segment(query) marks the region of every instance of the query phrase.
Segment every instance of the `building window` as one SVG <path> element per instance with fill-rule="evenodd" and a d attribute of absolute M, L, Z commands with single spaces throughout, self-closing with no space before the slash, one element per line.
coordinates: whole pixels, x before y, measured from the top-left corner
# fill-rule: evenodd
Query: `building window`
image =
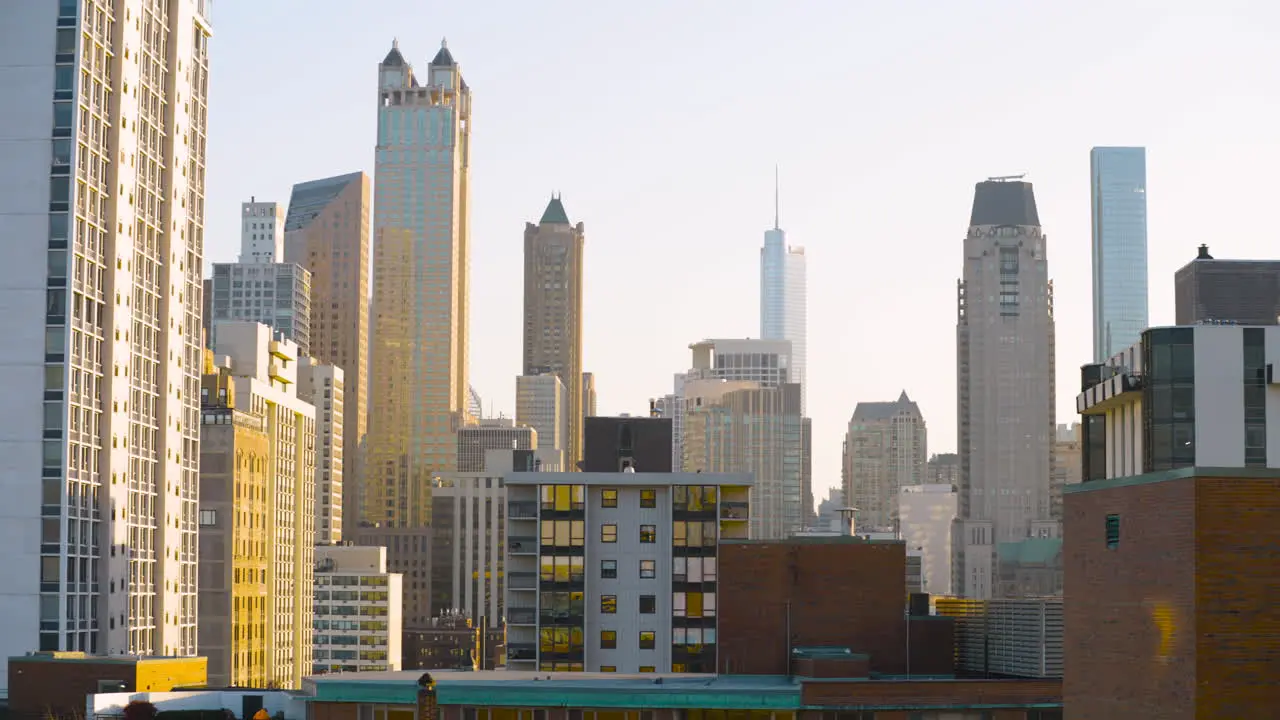
<path fill-rule="evenodd" d="M 616 614 L 617 608 L 617 595 L 601 595 L 601 613 L 606 614 Z"/>
<path fill-rule="evenodd" d="M 217 519 L 216 510 L 200 510 L 200 525 L 205 527 L 217 525 Z"/>
<path fill-rule="evenodd" d="M 617 633 L 613 630 L 600 630 L 600 649 L 616 649 L 617 645 Z"/>
<path fill-rule="evenodd" d="M 617 508 L 618 504 L 618 489 L 603 489 L 601 495 L 601 508 Z"/>
<path fill-rule="evenodd" d="M 1117 514 L 1106 515 L 1105 528 L 1106 549 L 1116 549 L 1120 541 L 1120 516 Z"/>
<path fill-rule="evenodd" d="M 617 560 L 602 560 L 600 573 L 602 578 L 606 578 L 613 579 L 617 578 Z"/>
<path fill-rule="evenodd" d="M 645 579 L 652 579 L 656 577 L 656 560 L 640 560 L 640 578 Z"/>
<path fill-rule="evenodd" d="M 641 595 L 639 598 L 639 612 L 642 614 L 652 614 L 656 613 L 656 596 L 652 595 Z"/>
<path fill-rule="evenodd" d="M 656 542 L 656 525 L 640 525 L 640 542 L 643 543 L 651 544 Z"/>
<path fill-rule="evenodd" d="M 646 489 L 642 489 L 640 493 L 640 507 L 645 508 L 656 508 L 656 490 L 651 488 Z"/>
<path fill-rule="evenodd" d="M 606 673 L 612 673 L 616 672 L 616 666 L 608 665 L 600 667 L 599 672 Z"/>
<path fill-rule="evenodd" d="M 656 672 L 655 667 L 653 666 L 639 666 L 639 673 L 652 673 Z"/>
<path fill-rule="evenodd" d="M 677 617 L 687 617 L 692 618 L 716 616 L 716 596 L 714 592 L 675 592 L 672 599 L 672 616 Z"/>
<path fill-rule="evenodd" d="M 617 525 L 611 523 L 601 525 L 601 543 L 616 543 L 617 539 Z"/>
<path fill-rule="evenodd" d="M 655 632 L 650 630 L 645 630 L 639 632 L 639 645 L 640 649 L 655 649 Z"/>
<path fill-rule="evenodd" d="M 685 663 L 672 663 L 672 673 L 683 673 L 687 672 Z"/>

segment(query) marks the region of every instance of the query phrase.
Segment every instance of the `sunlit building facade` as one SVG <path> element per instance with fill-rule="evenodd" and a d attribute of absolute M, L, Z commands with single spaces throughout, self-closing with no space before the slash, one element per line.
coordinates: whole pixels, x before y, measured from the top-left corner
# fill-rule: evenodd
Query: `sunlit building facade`
<path fill-rule="evenodd" d="M 469 182 L 471 114 L 471 93 L 447 46 L 443 43 L 423 76 L 417 75 L 394 45 L 379 66 L 378 137 L 375 161 L 373 336 L 368 449 L 362 520 L 386 526 L 411 527 L 429 523 L 431 474 L 455 469 L 456 432 L 466 422 L 470 400 L 468 382 Z"/>
<path fill-rule="evenodd" d="M 151 3 L 142 0 L 4 2 L 0 18 L 0 188 L 0 236 L 8 240 L 0 274 L 0 395 L 5 409 L 0 424 L 0 526 L 11 540 L 0 557 L 0 677 L 10 657 L 36 650 L 72 650 L 101 655 L 194 655 L 197 651 L 196 559 L 205 165 L 210 26 L 206 1 Z"/>

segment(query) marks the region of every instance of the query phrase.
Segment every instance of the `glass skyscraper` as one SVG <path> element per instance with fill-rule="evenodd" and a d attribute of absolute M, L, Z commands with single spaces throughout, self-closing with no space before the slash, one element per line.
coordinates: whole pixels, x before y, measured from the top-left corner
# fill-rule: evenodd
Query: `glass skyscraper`
<path fill-rule="evenodd" d="M 1148 326 L 1148 300 L 1145 147 L 1094 147 L 1091 152 L 1092 259 L 1094 362 L 1100 362 L 1138 342 L 1142 331 Z"/>
<path fill-rule="evenodd" d="M 801 404 L 803 413 L 805 405 L 807 342 L 807 311 L 806 268 L 804 248 L 788 246 L 785 233 L 780 227 L 775 198 L 775 227 L 766 231 L 764 244 L 761 250 L 760 307 L 761 338 L 768 340 L 790 340 L 792 344 L 792 363 L 790 381 L 801 384 Z"/>

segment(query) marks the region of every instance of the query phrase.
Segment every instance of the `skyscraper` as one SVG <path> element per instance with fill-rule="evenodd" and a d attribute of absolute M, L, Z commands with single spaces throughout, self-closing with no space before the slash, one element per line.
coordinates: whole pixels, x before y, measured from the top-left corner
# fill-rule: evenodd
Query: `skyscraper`
<path fill-rule="evenodd" d="M 1096 147 L 1091 150 L 1092 265 L 1094 360 L 1100 362 L 1136 343 L 1148 324 L 1147 219 L 1145 150 L 1141 147 Z"/>
<path fill-rule="evenodd" d="M 537 449 L 560 452 L 560 465 L 564 466 L 564 456 L 569 428 L 573 417 L 577 415 L 575 406 L 569 403 L 567 389 L 559 376 L 551 371 L 536 375 L 524 375 L 517 377 L 516 389 L 517 393 L 516 424 L 532 427 L 537 433 Z"/>
<path fill-rule="evenodd" d="M 457 430 L 464 424 L 469 404 L 468 363 L 469 190 L 471 93 L 446 44 L 442 42 L 424 77 L 417 76 L 395 44 L 379 65 L 378 139 L 376 153 L 374 232 L 375 236 L 372 364 L 370 378 L 369 435 L 362 520 L 397 527 L 411 527 L 428 523 L 431 473 L 454 470 Z"/>
<path fill-rule="evenodd" d="M 803 247 L 792 247 L 787 245 L 785 232 L 779 226 L 777 187 L 775 182 L 775 223 L 773 229 L 766 231 L 764 245 L 761 250 L 760 309 L 760 338 L 767 340 L 790 340 L 792 347 L 791 382 L 801 383 L 801 405 L 804 412 L 806 386 L 807 310 L 806 265 Z"/>
<path fill-rule="evenodd" d="M 861 402 L 856 405 L 846 433 L 843 456 L 843 493 L 849 504 L 859 509 L 856 520 L 859 529 L 896 532 L 900 529 L 899 497 L 902 488 L 924 484 L 927 479 L 927 434 L 925 422 L 918 405 L 909 399 L 904 390 L 895 402 Z"/>
<path fill-rule="evenodd" d="M 139 0 L 4 3 L 0 25 L 0 147 L 0 237 L 9 238 L 0 272 L 0 394 L 5 410 L 0 425 L 0 528 L 9 541 L 0 557 L 0 675 L 9 657 L 33 650 L 75 650 L 104 655 L 193 655 L 196 651 L 196 565 L 204 193 L 210 26 L 205 2 L 152 3 Z"/>
<path fill-rule="evenodd" d="M 1055 344 L 1052 285 L 1048 277 L 1046 247 L 1031 184 L 1014 178 L 995 178 L 977 184 L 969 228 L 964 244 L 963 278 L 958 282 L 957 366 L 959 475 L 959 511 L 953 539 L 953 591 L 972 598 L 989 599 L 995 586 L 996 551 L 1032 537 L 1057 537 L 1050 506 L 1051 449 L 1055 434 Z"/>
<path fill-rule="evenodd" d="M 360 451 L 367 432 L 369 349 L 370 179 L 364 172 L 355 173 L 294 184 L 283 228 L 284 260 L 310 270 L 310 353 L 322 362 L 342 368 L 344 384 L 344 423 L 345 459 L 342 490 L 342 515 L 349 530 L 359 524 L 362 471 Z"/>
<path fill-rule="evenodd" d="M 1197 257 L 1175 272 L 1175 303 L 1177 324 L 1222 323 L 1245 325 L 1274 325 L 1280 323 L 1280 260 L 1245 260 L 1215 259 L 1209 252 L 1208 245 L 1199 246 Z"/>
<path fill-rule="evenodd" d="M 538 224 L 527 223 L 524 236 L 524 300 L 523 375 L 533 375 L 548 371 L 558 375 L 567 390 L 569 406 L 576 408 L 583 407 L 583 270 L 584 224 L 571 225 L 560 198 L 553 195 Z M 569 414 L 569 426 L 565 445 L 567 466 L 572 469 L 582 459 L 583 419 L 580 412 Z"/>

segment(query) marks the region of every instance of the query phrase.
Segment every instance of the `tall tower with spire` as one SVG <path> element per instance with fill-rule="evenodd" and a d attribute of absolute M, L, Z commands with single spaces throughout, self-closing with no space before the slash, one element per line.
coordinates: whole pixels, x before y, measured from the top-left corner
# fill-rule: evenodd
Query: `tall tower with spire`
<path fill-rule="evenodd" d="M 367 464 L 362 520 L 391 527 L 413 527 L 428 523 L 431 477 L 455 469 L 456 432 L 468 419 L 470 400 L 468 380 L 469 204 L 471 93 L 445 41 L 420 78 L 402 54 L 396 41 L 378 67 L 377 137 L 375 167 L 373 328 Z"/>
<path fill-rule="evenodd" d="M 571 224 L 559 195 L 553 194 L 538 224 L 526 223 L 524 238 L 524 308 L 522 373 L 527 376 L 552 372 L 559 377 L 567 391 L 567 441 L 564 448 L 566 469 L 575 470 L 582 456 L 584 417 L 583 382 L 583 260 L 585 229 L 584 223 Z"/>
<path fill-rule="evenodd" d="M 807 297 L 805 256 L 803 247 L 787 245 L 786 235 L 780 226 L 780 195 L 777 169 L 775 166 L 775 226 L 766 232 L 761 252 L 760 279 L 760 335 L 762 339 L 777 340 L 790 340 L 792 344 L 792 375 L 788 381 L 801 384 L 801 405 L 803 414 L 805 406 L 807 342 Z"/>

